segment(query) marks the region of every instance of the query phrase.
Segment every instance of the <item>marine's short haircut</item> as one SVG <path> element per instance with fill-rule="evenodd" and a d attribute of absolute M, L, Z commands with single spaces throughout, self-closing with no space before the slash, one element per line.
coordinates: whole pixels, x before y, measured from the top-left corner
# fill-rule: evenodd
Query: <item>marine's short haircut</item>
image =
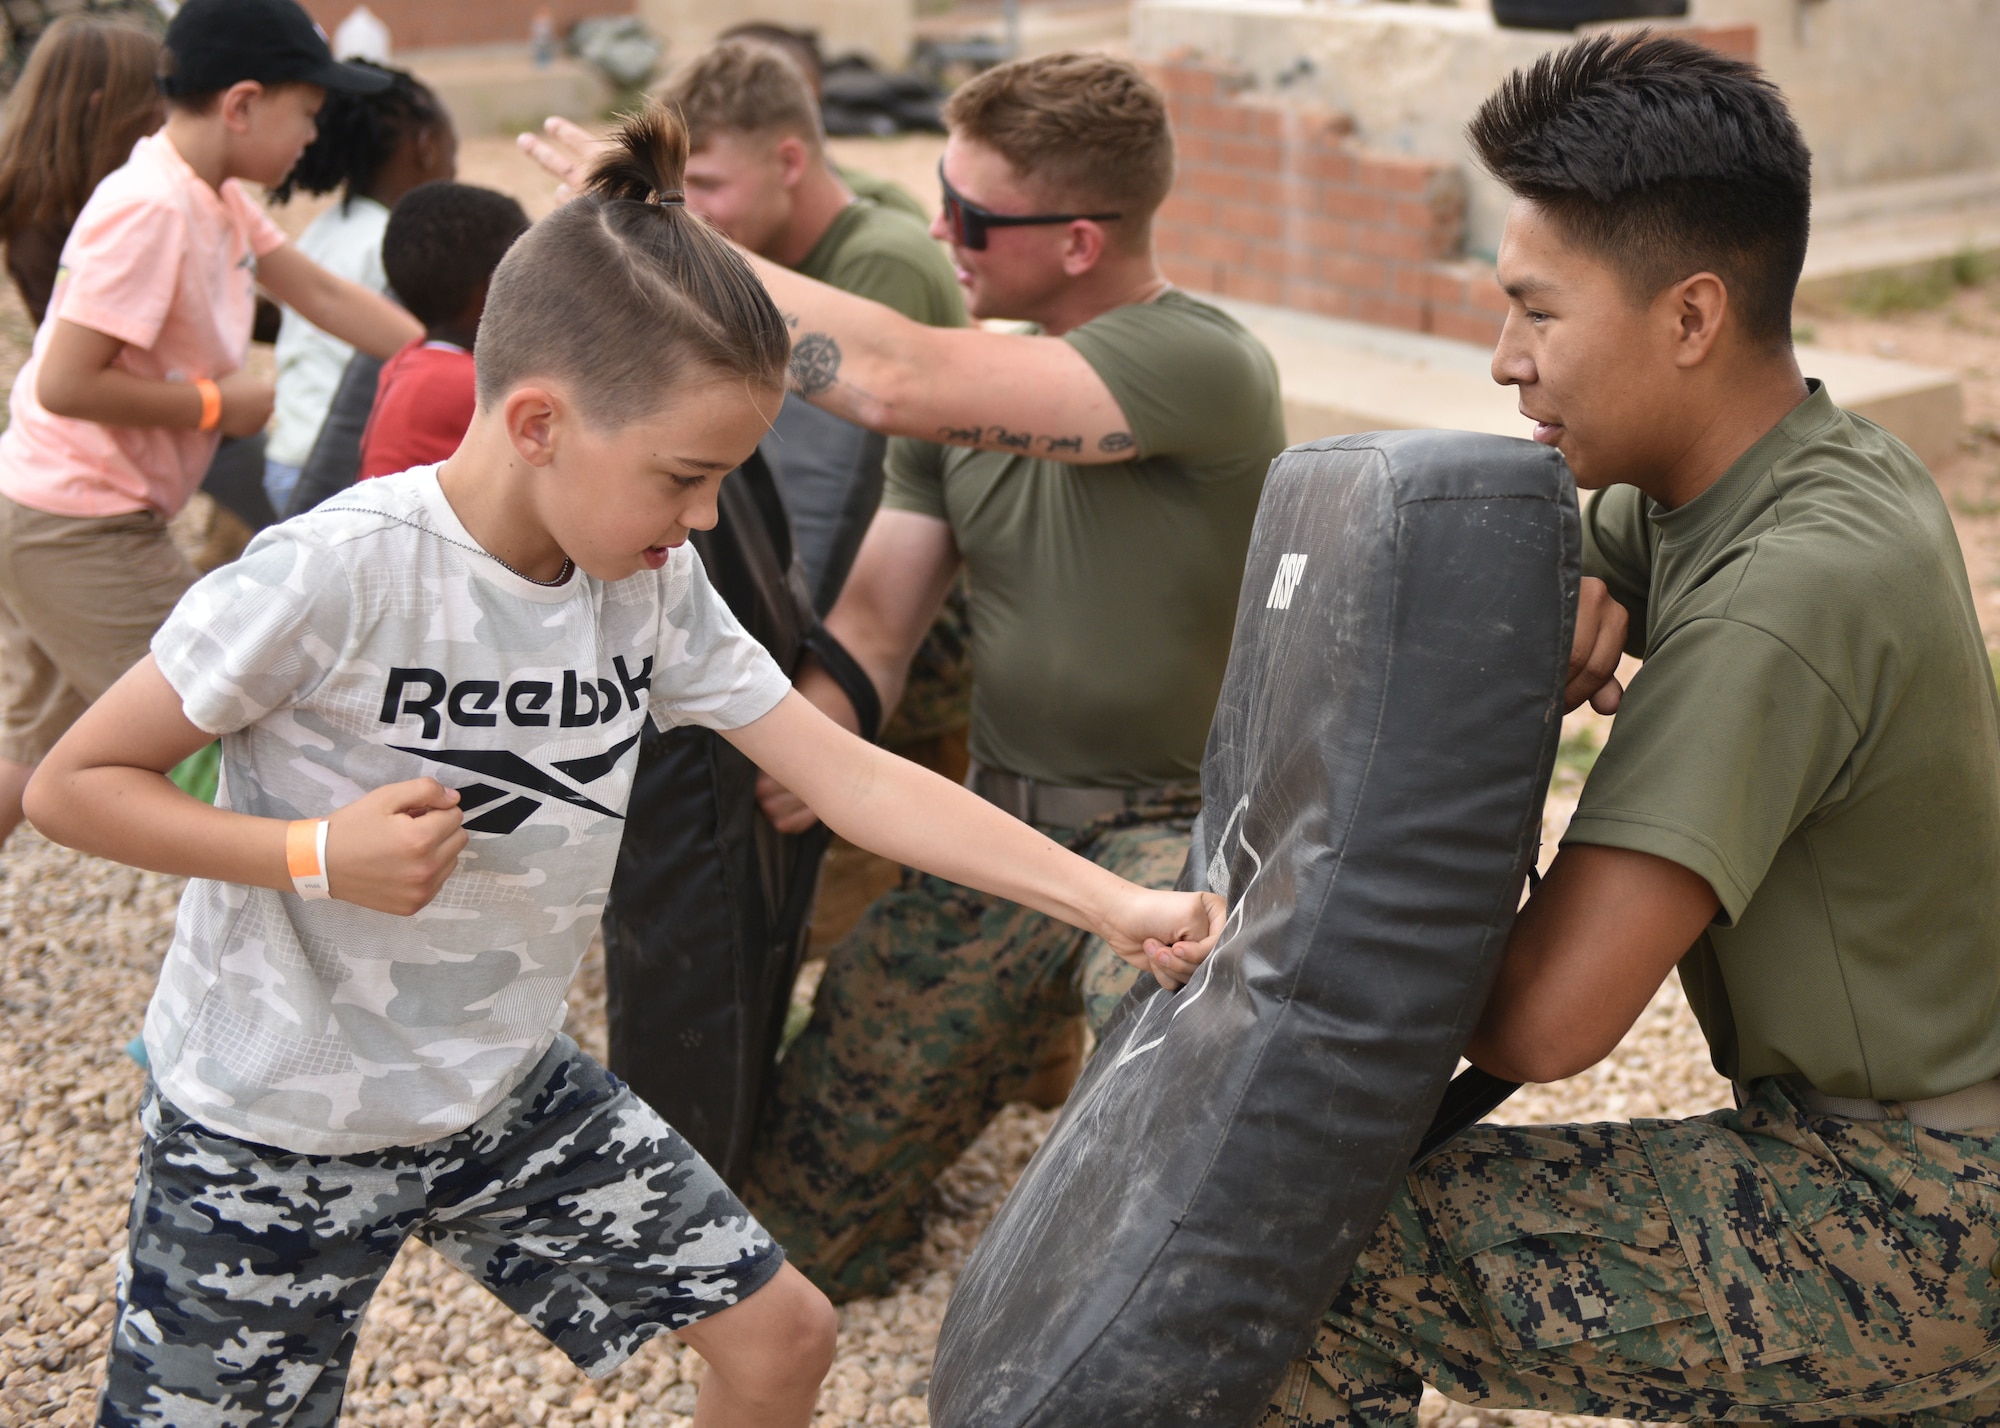
<path fill-rule="evenodd" d="M 728 27 L 717 36 L 718 41 L 745 40 L 767 44 L 782 51 L 797 64 L 817 99 L 823 83 L 824 63 L 818 31 L 794 29 L 766 21 L 751 21 Z"/>
<path fill-rule="evenodd" d="M 435 181 L 413 188 L 393 208 L 382 241 L 383 265 L 393 292 L 428 330 L 463 315 L 481 287 L 487 284 L 510 247 L 530 226 L 526 213 L 514 198 L 489 189 L 448 181 Z"/>
<path fill-rule="evenodd" d="M 801 137 L 817 152 L 824 144 L 819 106 L 809 81 L 791 55 L 771 42 L 741 38 L 720 41 L 691 59 L 654 91 L 662 102 L 682 115 L 694 150 L 702 148 L 720 133 L 756 134 L 779 133 Z"/>
<path fill-rule="evenodd" d="M 1481 163 L 1512 192 L 1546 212 L 1573 244 L 1605 260 L 1623 276 L 1635 301 L 1642 302 L 1696 272 L 1712 271 L 1723 280 L 1747 338 L 1773 347 L 1790 346 L 1792 303 L 1807 244 L 1810 216 L 1810 153 L 1780 92 L 1756 67 L 1671 35 L 1644 31 L 1596 36 L 1549 54 L 1509 76 L 1475 113 L 1467 132 Z"/>
<path fill-rule="evenodd" d="M 737 379 L 758 388 L 783 390 L 790 353 L 788 326 L 748 264 L 714 228 L 680 201 L 689 145 L 687 130 L 678 116 L 656 101 L 623 122 L 576 198 L 536 224 L 514 244 L 493 276 L 474 351 L 479 405 L 490 410 L 516 385 L 537 378 L 559 381 L 586 421 L 601 429 L 618 429 L 660 410 L 676 383 L 711 378 Z"/>
<path fill-rule="evenodd" d="M 1151 219 L 1172 188 L 1175 172 L 1174 141 L 1163 95 L 1132 63 L 1102 54 L 1058 53 L 1002 64 L 971 79 L 952 94 L 942 116 L 952 133 L 997 151 L 1046 205 L 1073 211 L 1119 211 L 1124 219 L 1107 225 L 1107 232 L 1126 251 L 1141 251 L 1149 240 Z"/>

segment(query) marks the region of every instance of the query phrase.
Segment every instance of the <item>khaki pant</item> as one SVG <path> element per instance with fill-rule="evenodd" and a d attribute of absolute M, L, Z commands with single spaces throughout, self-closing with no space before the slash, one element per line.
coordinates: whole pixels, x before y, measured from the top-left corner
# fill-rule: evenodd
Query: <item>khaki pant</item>
<path fill-rule="evenodd" d="M 39 762 L 87 706 L 148 652 L 151 638 L 198 574 L 171 541 L 164 520 L 149 511 L 99 518 L 72 518 L 40 512 L 0 496 L 0 758 L 31 765 Z"/>

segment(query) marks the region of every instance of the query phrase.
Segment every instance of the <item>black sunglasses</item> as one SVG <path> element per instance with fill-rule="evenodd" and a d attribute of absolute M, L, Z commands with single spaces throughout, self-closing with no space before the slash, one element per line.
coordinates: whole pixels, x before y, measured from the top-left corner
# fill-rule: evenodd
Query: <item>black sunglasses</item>
<path fill-rule="evenodd" d="M 987 248 L 989 228 L 1050 225 L 1082 220 L 1102 222 L 1123 218 L 1121 212 L 1085 213 L 1061 213 L 1026 215 L 1003 215 L 976 205 L 959 194 L 946 179 L 941 161 L 937 175 L 942 189 L 944 217 L 954 243 L 964 249 L 981 251 Z"/>

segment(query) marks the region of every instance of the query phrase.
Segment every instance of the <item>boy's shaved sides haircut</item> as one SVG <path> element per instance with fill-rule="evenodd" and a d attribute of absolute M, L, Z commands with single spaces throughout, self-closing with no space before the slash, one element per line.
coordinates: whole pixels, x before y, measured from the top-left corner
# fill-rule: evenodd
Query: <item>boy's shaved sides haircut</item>
<path fill-rule="evenodd" d="M 1806 251 L 1810 217 L 1810 153 L 1779 91 L 1757 68 L 1681 38 L 1641 30 L 1638 34 L 1597 36 L 1547 55 L 1509 76 L 1479 108 L 1467 134 L 1483 165 L 1512 192 L 1547 212 L 1573 242 L 1619 269 L 1639 302 L 1699 271 L 1721 276 L 1749 339 L 1774 347 L 1790 346 L 1792 301 Z"/>
<path fill-rule="evenodd" d="M 494 275 L 475 344 L 478 402 L 490 410 L 519 382 L 539 377 L 558 380 L 590 424 L 615 430 L 659 410 L 675 382 L 707 376 L 737 379 L 759 387 L 782 390 L 791 347 L 786 323 L 750 267 L 709 224 L 679 201 L 690 142 L 683 122 L 657 101 L 622 122 L 613 146 L 594 168 L 581 195 L 535 225 L 513 245 Z"/>
<path fill-rule="evenodd" d="M 481 286 L 487 282 L 510 247 L 530 226 L 524 210 L 514 198 L 490 189 L 448 181 L 433 181 L 411 190 L 393 208 L 382 241 L 383 268 L 396 297 L 428 330 L 465 314 Z"/>
<path fill-rule="evenodd" d="M 1119 211 L 1124 217 L 1105 229 L 1128 252 L 1144 248 L 1153 215 L 1172 188 L 1175 172 L 1174 143 L 1163 94 L 1130 62 L 1099 54 L 1059 53 L 1008 63 L 983 72 L 953 92 L 943 113 L 951 132 L 1001 153 L 1022 180 L 1052 204 L 1080 210 Z"/>
<path fill-rule="evenodd" d="M 720 133 L 763 133 L 775 131 L 796 135 L 817 149 L 825 142 L 819 107 L 810 81 L 793 57 L 772 42 L 738 37 L 721 41 L 707 48 L 670 77 L 654 92 L 663 103 L 681 114 L 694 148 L 700 149 Z"/>

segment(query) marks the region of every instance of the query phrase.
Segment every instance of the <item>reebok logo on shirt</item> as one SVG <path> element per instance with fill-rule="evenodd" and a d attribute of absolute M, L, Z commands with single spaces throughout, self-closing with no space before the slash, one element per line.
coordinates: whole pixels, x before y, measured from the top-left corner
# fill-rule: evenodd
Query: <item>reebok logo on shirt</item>
<path fill-rule="evenodd" d="M 446 677 L 435 669 L 398 667 L 389 670 L 380 717 L 381 723 L 394 724 L 412 713 L 421 720 L 423 739 L 441 737 L 443 717 L 464 728 L 496 727 L 503 711 L 509 723 L 521 727 L 549 727 L 553 717 L 548 707 L 557 687 L 546 680 L 521 680 L 507 686 L 503 700 L 499 681 L 478 679 L 460 681 L 447 689 Z M 619 681 L 581 676 L 574 670 L 564 670 L 559 709 L 560 728 L 585 727 L 617 718 L 625 700 L 637 712 L 650 688 L 654 659 L 649 655 L 635 675 L 620 654 L 612 660 Z"/>
<path fill-rule="evenodd" d="M 617 681 L 563 671 L 560 689 L 547 680 L 518 680 L 503 688 L 497 680 L 472 679 L 450 684 L 442 672 L 424 667 L 394 667 L 386 678 L 379 722 L 393 725 L 414 714 L 424 740 L 441 738 L 445 721 L 464 728 L 493 728 L 505 717 L 509 724 L 525 728 L 582 728 L 610 722 L 625 712 L 640 710 L 650 689 L 654 660 L 648 655 L 635 674 L 621 655 L 612 658 Z M 639 739 L 636 733 L 595 755 L 555 762 L 551 767 L 572 782 L 568 784 L 508 749 L 457 750 L 393 745 L 389 746 L 608 817 L 623 817 L 570 785 L 590 785 L 610 772 Z M 542 798 L 518 795 L 465 822 L 467 832 L 510 834 L 541 806 Z M 506 789 L 480 782 L 460 788 L 462 809 L 469 813 L 506 796 Z"/>

